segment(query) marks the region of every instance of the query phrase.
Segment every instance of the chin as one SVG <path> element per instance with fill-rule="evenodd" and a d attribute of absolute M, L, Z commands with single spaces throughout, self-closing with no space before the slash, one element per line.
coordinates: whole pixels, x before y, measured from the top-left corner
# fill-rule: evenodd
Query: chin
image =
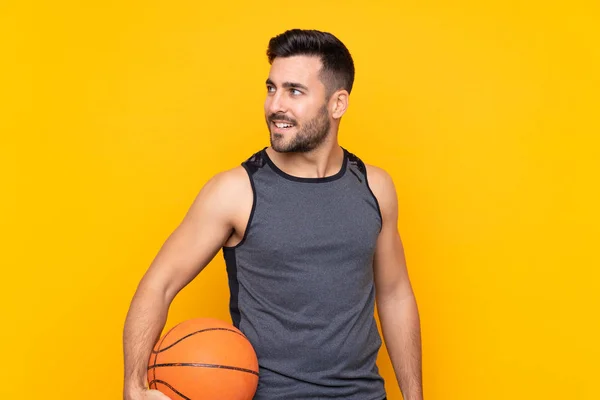
<path fill-rule="evenodd" d="M 273 150 L 277 152 L 282 153 L 289 152 L 289 145 L 285 140 L 280 134 L 273 134 L 272 132 L 270 139 L 270 143 Z"/>
<path fill-rule="evenodd" d="M 271 146 L 274 151 L 280 153 L 285 153 L 290 152 L 289 148 L 285 146 L 284 146 L 280 143 L 271 143 Z"/>

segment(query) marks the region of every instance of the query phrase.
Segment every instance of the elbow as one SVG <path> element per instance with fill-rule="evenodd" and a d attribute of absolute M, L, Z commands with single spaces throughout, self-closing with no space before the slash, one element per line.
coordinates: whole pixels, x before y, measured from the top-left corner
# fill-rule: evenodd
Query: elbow
<path fill-rule="evenodd" d="M 134 297 L 145 299 L 142 301 L 161 302 L 166 304 L 170 304 L 177 293 L 177 291 L 172 284 L 163 279 L 159 279 L 148 274 L 143 277 L 138 286 Z"/>
<path fill-rule="evenodd" d="M 397 283 L 391 285 L 379 286 L 376 290 L 376 296 L 378 307 L 388 305 L 392 305 L 393 308 L 405 304 L 416 304 L 416 301 L 414 293 L 410 284 Z"/>
<path fill-rule="evenodd" d="M 403 297 L 392 296 L 384 297 L 377 297 L 377 307 L 380 314 L 384 314 L 389 312 L 396 313 L 402 310 L 411 309 L 417 310 L 417 305 L 415 297 L 412 295 L 407 295 Z"/>

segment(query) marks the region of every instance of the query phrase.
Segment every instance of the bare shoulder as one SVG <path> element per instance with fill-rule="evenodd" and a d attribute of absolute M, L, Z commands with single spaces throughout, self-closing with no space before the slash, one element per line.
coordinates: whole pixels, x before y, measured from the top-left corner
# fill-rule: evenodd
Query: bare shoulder
<path fill-rule="evenodd" d="M 365 164 L 367 171 L 367 175 L 369 186 L 379 201 L 379 197 L 382 196 L 383 197 L 392 195 L 395 196 L 395 188 L 393 180 L 389 173 L 383 169 L 379 167 L 373 165 Z"/>
<path fill-rule="evenodd" d="M 365 164 L 367 171 L 367 177 L 370 188 L 378 202 L 384 219 L 389 215 L 391 218 L 395 218 L 394 216 L 397 212 L 397 196 L 395 186 L 392 178 L 387 171 L 376 166 Z"/>
<path fill-rule="evenodd" d="M 229 196 L 237 194 L 248 188 L 251 188 L 247 173 L 241 165 L 237 167 L 223 171 L 213 176 L 206 184 L 202 190 L 208 190 L 215 193 L 215 195 L 222 196 Z"/>
<path fill-rule="evenodd" d="M 252 188 L 246 171 L 241 165 L 234 168 L 220 172 L 209 179 L 200 191 L 192 207 L 203 208 L 210 208 L 213 213 L 218 213 L 229 214 L 234 213 L 247 202 L 252 200 Z"/>

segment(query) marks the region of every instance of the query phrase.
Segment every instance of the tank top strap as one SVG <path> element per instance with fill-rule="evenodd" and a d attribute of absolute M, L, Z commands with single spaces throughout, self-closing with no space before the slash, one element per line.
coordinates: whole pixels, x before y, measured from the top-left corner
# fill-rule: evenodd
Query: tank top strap
<path fill-rule="evenodd" d="M 362 184 L 367 182 L 367 174 L 366 167 L 363 161 L 359 157 L 354 154 L 343 148 L 344 152 L 346 152 L 349 164 L 350 170 Z"/>
<path fill-rule="evenodd" d="M 252 156 L 242 163 L 242 165 L 248 172 L 251 175 L 261 168 L 266 164 L 266 158 L 264 153 L 266 148 L 265 148 L 252 155 Z"/>

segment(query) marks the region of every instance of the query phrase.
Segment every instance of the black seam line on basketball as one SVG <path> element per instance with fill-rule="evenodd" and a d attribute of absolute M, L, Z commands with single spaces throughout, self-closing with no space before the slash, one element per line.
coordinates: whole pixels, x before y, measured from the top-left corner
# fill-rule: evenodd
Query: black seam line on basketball
<path fill-rule="evenodd" d="M 161 380 L 158 380 L 154 379 L 150 384 L 150 386 L 153 382 L 157 388 L 156 383 L 160 383 L 166 386 L 174 392 L 185 400 L 190 400 L 192 399 L 188 397 L 178 391 L 172 386 L 166 382 Z"/>
<path fill-rule="evenodd" d="M 240 335 L 245 338 L 245 336 L 234 330 L 226 328 L 209 328 L 201 330 L 194 332 L 193 332 L 181 338 L 175 342 L 168 346 L 164 348 L 157 351 L 156 352 L 153 348 L 152 353 L 157 353 L 165 351 L 169 349 L 185 339 L 189 337 L 203 332 L 219 330 L 232 332 L 237 334 Z"/>
<path fill-rule="evenodd" d="M 163 364 L 157 364 L 150 367 L 155 369 L 159 367 L 173 367 L 177 366 L 178 367 L 182 366 L 199 367 L 210 368 L 227 369 L 234 370 L 242 372 L 250 373 L 254 375 L 259 376 L 258 372 L 248 369 L 238 367 L 223 365 L 214 364 L 194 363 L 165 363 Z"/>

